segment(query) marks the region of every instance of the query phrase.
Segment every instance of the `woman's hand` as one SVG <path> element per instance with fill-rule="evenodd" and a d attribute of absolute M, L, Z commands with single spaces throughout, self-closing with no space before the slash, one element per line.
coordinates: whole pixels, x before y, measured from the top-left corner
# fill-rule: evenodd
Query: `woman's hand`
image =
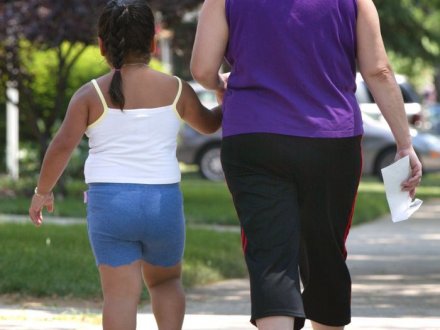
<path fill-rule="evenodd" d="M 32 199 L 31 204 L 29 210 L 29 215 L 32 221 L 36 226 L 40 226 L 43 220 L 42 211 L 45 206 L 48 212 L 52 213 L 54 209 L 54 197 L 52 192 L 45 194 L 35 193 Z"/>
<path fill-rule="evenodd" d="M 398 160 L 408 155 L 410 160 L 411 173 L 408 179 L 402 183 L 402 191 L 408 191 L 411 197 L 411 198 L 415 198 L 416 188 L 420 184 L 422 176 L 422 165 L 415 152 L 412 146 L 410 147 L 398 149 L 396 155 L 395 160 Z"/>

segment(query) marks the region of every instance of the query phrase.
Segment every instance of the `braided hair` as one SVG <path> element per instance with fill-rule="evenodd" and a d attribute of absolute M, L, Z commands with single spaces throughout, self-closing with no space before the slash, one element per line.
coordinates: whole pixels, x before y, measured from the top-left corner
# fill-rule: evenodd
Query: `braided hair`
<path fill-rule="evenodd" d="M 145 58 L 146 62 L 150 60 L 150 49 L 155 33 L 155 22 L 153 13 L 146 0 L 111 0 L 106 5 L 99 19 L 98 26 L 98 34 L 102 41 L 106 50 L 106 55 L 107 61 L 115 68 L 109 90 L 111 101 L 123 110 L 125 103 L 125 98 L 123 93 L 121 69 L 127 55 L 136 56 L 140 58 Z"/>

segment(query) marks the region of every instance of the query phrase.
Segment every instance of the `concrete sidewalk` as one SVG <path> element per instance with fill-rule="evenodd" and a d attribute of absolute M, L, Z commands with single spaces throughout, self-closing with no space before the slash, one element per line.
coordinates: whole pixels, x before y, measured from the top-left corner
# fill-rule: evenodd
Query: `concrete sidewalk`
<path fill-rule="evenodd" d="M 346 329 L 361 330 L 408 330 L 413 329 L 440 330 L 440 200 L 431 200 L 423 205 L 409 221 L 393 224 L 388 217 L 352 229 L 347 243 L 349 254 L 348 263 L 351 270 L 353 283 L 352 310 L 353 317 L 352 322 Z M 227 281 L 189 290 L 187 294 L 187 313 L 184 324 L 183 330 L 240 330 L 255 329 L 249 322 L 249 290 L 247 280 L 240 280 Z M 100 311 L 95 309 L 71 309 L 48 307 L 24 307 L 20 305 L 3 305 L 0 299 L 0 329 L 17 330 L 95 330 L 99 329 Z M 138 329 L 157 330 L 149 305 L 139 307 Z M 305 329 L 311 329 L 308 322 Z"/>

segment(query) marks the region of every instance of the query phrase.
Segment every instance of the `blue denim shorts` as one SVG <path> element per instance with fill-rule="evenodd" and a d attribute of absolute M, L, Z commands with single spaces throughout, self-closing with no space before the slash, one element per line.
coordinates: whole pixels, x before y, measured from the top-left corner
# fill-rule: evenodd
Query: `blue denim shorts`
<path fill-rule="evenodd" d="M 143 260 L 153 265 L 167 267 L 173 266 L 182 261 L 185 241 L 185 222 L 183 210 L 183 198 L 178 184 L 157 184 L 151 185 L 141 184 L 91 183 L 87 195 L 87 212 L 88 234 L 97 265 L 108 265 L 114 267 L 126 265 L 138 260 Z"/>

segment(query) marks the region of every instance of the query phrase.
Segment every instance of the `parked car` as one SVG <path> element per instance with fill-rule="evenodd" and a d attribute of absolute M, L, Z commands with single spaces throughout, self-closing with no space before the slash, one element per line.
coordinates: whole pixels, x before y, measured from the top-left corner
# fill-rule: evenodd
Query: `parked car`
<path fill-rule="evenodd" d="M 222 181 L 224 177 L 220 159 L 221 135 L 221 130 L 213 134 L 207 135 L 203 135 L 194 130 L 186 124 L 183 124 L 179 134 L 179 142 L 177 150 L 177 156 L 180 162 L 187 164 L 198 164 L 201 175 L 206 178 L 213 181 Z M 364 136 L 362 141 L 363 161 L 363 174 L 381 176 L 380 169 L 392 163 L 394 159 L 396 148 L 393 136 L 387 124 L 381 119 L 376 119 L 366 112 L 362 112 L 364 131 Z M 435 171 L 440 171 L 440 138 L 432 134 L 421 132 L 412 127 L 411 132 L 413 145 L 424 167 L 424 172 Z M 205 101 L 207 106 L 211 108 L 216 105 L 215 97 L 214 93 L 202 89 L 202 93 L 211 93 L 213 97 L 207 98 L 211 103 Z"/>
<path fill-rule="evenodd" d="M 191 165 L 194 164 L 198 165 L 199 171 L 204 178 L 214 181 L 220 181 L 224 179 L 220 158 L 221 131 L 208 135 L 203 135 L 194 130 L 188 125 L 184 123 L 181 127 L 179 134 L 178 140 L 177 157 L 180 162 Z M 195 81 L 188 82 L 198 96 L 201 102 L 206 108 L 211 109 L 217 106 L 218 104 L 215 93 L 211 91 L 207 90 Z"/>
<path fill-rule="evenodd" d="M 194 81 L 190 81 L 189 84 L 193 89 L 196 93 L 201 102 L 206 108 L 211 109 L 217 106 L 218 104 L 216 96 L 214 92 L 206 89 L 198 83 Z"/>
<path fill-rule="evenodd" d="M 405 109 L 408 119 L 409 124 L 415 127 L 421 127 L 424 120 L 424 112 L 420 97 L 417 93 L 414 88 L 407 80 L 405 76 L 397 74 L 395 76 L 403 97 Z M 356 77 L 356 83 L 357 87 L 356 94 L 356 98 L 363 113 L 368 114 L 374 118 L 379 119 L 382 115 L 375 101 L 361 75 L 358 73 Z"/>
<path fill-rule="evenodd" d="M 376 120 L 366 113 L 362 113 L 363 121 L 364 134 L 362 142 L 363 162 L 363 174 L 381 176 L 380 169 L 392 163 L 395 156 L 396 148 L 393 136 L 389 127 L 383 120 Z M 432 134 L 419 131 L 411 127 L 410 131 L 414 148 L 422 163 L 424 172 L 440 171 L 440 138 Z"/>

